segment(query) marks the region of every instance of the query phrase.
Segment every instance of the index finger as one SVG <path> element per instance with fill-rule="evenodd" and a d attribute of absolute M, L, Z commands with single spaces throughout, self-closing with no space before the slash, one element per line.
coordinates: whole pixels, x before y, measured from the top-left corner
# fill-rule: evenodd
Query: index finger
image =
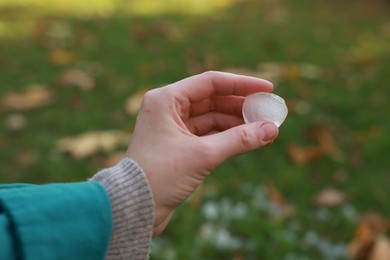
<path fill-rule="evenodd" d="M 225 96 L 229 95 L 246 96 L 258 92 L 271 92 L 273 88 L 272 83 L 266 80 L 258 78 L 247 76 L 223 72 L 210 71 L 184 79 L 171 85 L 177 92 L 182 94 L 192 102 L 196 102 L 212 96 Z"/>

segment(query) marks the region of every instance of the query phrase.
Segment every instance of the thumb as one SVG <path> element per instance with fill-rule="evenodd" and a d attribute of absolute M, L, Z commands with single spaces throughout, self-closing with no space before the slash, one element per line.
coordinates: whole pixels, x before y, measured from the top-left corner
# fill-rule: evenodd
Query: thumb
<path fill-rule="evenodd" d="M 210 142 L 213 150 L 213 154 L 218 157 L 214 159 L 219 163 L 221 163 L 225 160 L 233 156 L 245 153 L 254 150 L 271 143 L 277 137 L 278 133 L 278 128 L 274 123 L 270 122 L 255 122 L 257 123 L 246 124 L 240 125 L 229 129 L 214 135 L 207 136 L 206 138 L 209 138 L 208 142 Z"/>

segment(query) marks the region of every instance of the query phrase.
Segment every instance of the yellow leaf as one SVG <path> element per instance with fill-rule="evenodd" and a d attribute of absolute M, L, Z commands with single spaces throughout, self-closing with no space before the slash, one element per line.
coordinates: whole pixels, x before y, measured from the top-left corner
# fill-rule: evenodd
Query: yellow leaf
<path fill-rule="evenodd" d="M 9 110 L 29 110 L 41 107 L 46 105 L 52 102 L 54 98 L 53 92 L 43 85 L 34 84 L 29 86 L 23 93 L 11 92 L 6 93 L 1 100 L 1 106 Z"/>
<path fill-rule="evenodd" d="M 138 112 L 141 106 L 144 94 L 146 93 L 146 90 L 142 90 L 137 92 L 130 97 L 129 97 L 125 103 L 125 111 L 130 115 L 136 115 Z"/>
<path fill-rule="evenodd" d="M 65 65 L 71 63 L 74 59 L 75 58 L 73 53 L 69 51 L 64 49 L 59 48 L 51 51 L 49 54 L 50 59 L 53 64 L 60 65 Z"/>
<path fill-rule="evenodd" d="M 95 86 L 95 81 L 93 77 L 87 73 L 81 70 L 73 69 L 63 72 L 60 76 L 60 81 L 61 85 L 66 86 L 76 86 L 84 90 L 90 90 L 94 88 Z"/>
<path fill-rule="evenodd" d="M 130 134 L 126 132 L 114 130 L 110 130 L 106 131 L 93 131 L 84 133 L 76 136 L 68 137 L 63 138 L 57 141 L 57 148 L 61 151 L 70 153 L 74 158 L 79 159 L 85 158 L 93 155 L 99 152 L 106 152 L 106 153 L 114 151 L 118 146 L 125 145 L 128 143 Z"/>

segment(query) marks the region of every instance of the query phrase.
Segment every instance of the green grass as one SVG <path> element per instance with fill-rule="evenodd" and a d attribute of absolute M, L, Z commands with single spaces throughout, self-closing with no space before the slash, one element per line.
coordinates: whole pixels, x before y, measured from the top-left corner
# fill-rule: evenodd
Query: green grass
<path fill-rule="evenodd" d="M 369 211 L 376 211 L 388 218 L 390 214 L 389 198 L 390 166 L 389 102 L 390 90 L 390 26 L 389 22 L 390 6 L 384 1 L 246 1 L 202 15 L 188 15 L 177 13 L 164 13 L 145 16 L 121 13 L 106 17 L 95 16 L 79 17 L 48 10 L 41 12 L 34 8 L 0 7 L 1 36 L 0 43 L 0 96 L 11 90 L 22 90 L 32 83 L 47 84 L 55 93 L 55 102 L 46 107 L 21 113 L 27 120 L 26 127 L 18 131 L 9 130 L 6 121 L 13 112 L 0 110 L 0 182 L 55 182 L 83 181 L 101 167 L 107 155 L 101 154 L 79 161 L 55 149 L 55 143 L 59 138 L 88 131 L 110 129 L 131 130 L 135 119 L 125 114 L 124 105 L 125 99 L 140 89 L 157 87 L 206 70 L 225 70 L 234 68 L 253 74 L 263 62 L 273 62 L 285 70 L 275 78 L 275 92 L 284 97 L 292 108 L 294 104 L 303 104 L 304 110 L 292 110 L 280 130 L 280 135 L 273 145 L 252 153 L 231 159 L 216 169 L 190 201 L 179 208 L 164 234 L 155 240 L 151 259 L 345 259 L 345 245 L 353 238 L 359 214 Z M 337 147 L 336 152 L 301 166 L 293 162 L 286 151 L 290 143 L 303 146 L 315 144 L 309 134 L 313 128 L 326 129 L 332 134 Z M 97 87 L 90 92 L 59 86 L 58 75 L 68 68 L 78 68 L 96 73 Z M 314 196 L 325 187 L 334 187 L 346 193 L 349 199 L 345 205 L 334 208 L 316 208 L 313 204 Z M 272 183 L 296 209 L 296 213 L 288 217 L 279 217 L 274 205 L 268 200 L 263 187 L 263 183 Z M 53 64 L 49 57 L 54 47 L 64 48 L 75 55 L 75 60 L 64 65 Z M 320 74 L 302 70 L 302 64 L 311 64 Z M 204 213 L 207 206 L 219 212 L 214 218 Z M 244 212 L 242 217 L 228 217 L 237 208 Z M 336 181 L 339 172 L 345 175 L 345 180 Z M 33 158 L 30 163 L 23 163 L 26 157 Z"/>

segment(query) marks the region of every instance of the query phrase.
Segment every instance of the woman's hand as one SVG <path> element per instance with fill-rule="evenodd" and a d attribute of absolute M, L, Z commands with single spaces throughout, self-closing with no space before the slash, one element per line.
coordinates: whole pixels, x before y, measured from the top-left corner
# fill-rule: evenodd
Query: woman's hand
<path fill-rule="evenodd" d="M 244 124 L 241 112 L 244 99 L 247 95 L 257 92 L 271 92 L 273 87 L 270 82 L 256 78 L 220 72 L 207 72 L 183 80 L 167 86 L 149 91 L 145 95 L 132 138 L 126 155 L 137 161 L 144 170 L 152 190 L 155 208 L 155 214 L 154 235 L 158 235 L 163 231 L 176 207 L 185 201 L 195 190 L 214 168 L 230 157 L 257 149 L 273 142 L 278 134 L 278 129 L 273 123 L 263 122 Z"/>

